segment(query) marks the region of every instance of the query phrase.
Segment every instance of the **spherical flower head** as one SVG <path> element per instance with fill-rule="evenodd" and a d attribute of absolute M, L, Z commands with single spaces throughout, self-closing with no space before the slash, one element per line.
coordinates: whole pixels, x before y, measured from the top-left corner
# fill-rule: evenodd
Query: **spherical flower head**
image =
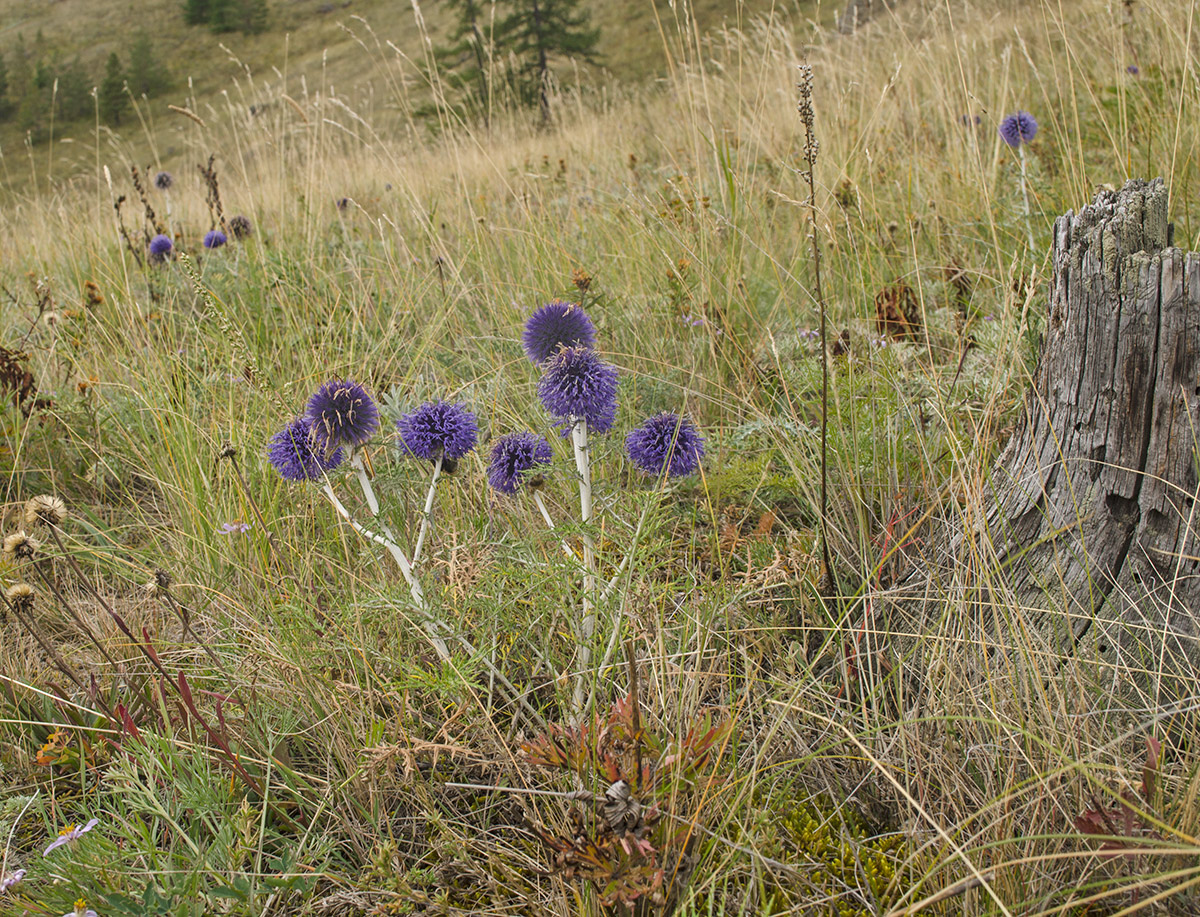
<path fill-rule="evenodd" d="M 43 523 L 49 526 L 60 526 L 65 520 L 67 514 L 65 504 L 60 498 L 47 494 L 41 494 L 30 499 L 25 506 L 24 516 L 26 524 L 32 526 L 39 522 Z"/>
<path fill-rule="evenodd" d="M 538 308 L 528 320 L 523 333 L 523 347 L 530 360 L 536 365 L 540 365 L 562 348 L 579 346 L 594 347 L 596 340 L 596 330 L 592 321 L 582 307 L 573 303 L 555 300 Z"/>
<path fill-rule="evenodd" d="M 173 248 L 173 243 L 170 237 L 164 234 L 160 234 L 153 237 L 149 244 L 149 250 L 152 257 L 157 260 L 163 260 L 169 255 Z"/>
<path fill-rule="evenodd" d="M 229 229 L 235 239 L 241 241 L 249 237 L 253 232 L 253 227 L 251 222 L 248 217 L 240 214 L 231 218 L 229 222 Z"/>
<path fill-rule="evenodd" d="M 325 383 L 310 398 L 304 415 L 311 424 L 317 440 L 327 451 L 342 445 L 353 446 L 363 445 L 380 427 L 380 413 L 378 407 L 363 386 L 351 380 L 336 379 Z"/>
<path fill-rule="evenodd" d="M 168 171 L 160 171 L 155 175 L 154 182 L 155 186 L 161 191 L 166 191 L 173 185 L 173 177 Z"/>
<path fill-rule="evenodd" d="M 23 531 L 19 531 L 4 538 L 2 548 L 3 554 L 17 560 L 27 560 L 32 558 L 40 547 L 40 542 Z"/>
<path fill-rule="evenodd" d="M 1139 67 L 1135 64 L 1131 64 L 1126 67 L 1126 72 L 1131 75 L 1136 76 L 1140 73 Z"/>
<path fill-rule="evenodd" d="M 57 848 L 66 845 L 73 844 L 99 824 L 99 819 L 94 818 L 81 826 L 73 824 L 60 831 L 59 836 L 44 849 L 44 857 L 47 856 Z"/>
<path fill-rule="evenodd" d="M 492 446 L 488 470 L 488 481 L 493 488 L 504 494 L 513 495 L 525 484 L 536 486 L 541 483 L 540 467 L 550 464 L 553 455 L 550 445 L 544 437 L 528 432 L 519 432 L 503 436 Z"/>
<path fill-rule="evenodd" d="M 271 439 L 268 446 L 268 459 L 282 477 L 290 481 L 306 481 L 318 479 L 325 473 L 338 467 L 344 459 L 344 452 L 340 447 L 328 455 L 323 445 L 318 444 L 312 425 L 308 419 L 301 417 L 291 422 Z"/>
<path fill-rule="evenodd" d="M 402 440 L 404 450 L 418 458 L 434 461 L 442 457 L 444 469 L 451 472 L 456 461 L 474 449 L 478 435 L 478 426 L 476 416 L 461 404 L 442 401 L 425 403 L 410 413 L 401 416 L 397 424 Z"/>
<path fill-rule="evenodd" d="M 216 229 L 214 229 L 207 232 L 204 237 L 203 242 L 204 247 L 210 249 L 220 248 L 225 245 L 227 241 L 227 237 L 225 233 Z"/>
<path fill-rule="evenodd" d="M 689 418 L 665 411 L 650 418 L 626 437 L 626 448 L 631 459 L 643 472 L 653 475 L 660 475 L 665 471 L 668 476 L 677 477 L 689 474 L 696 470 L 704 453 L 704 440 Z"/>
<path fill-rule="evenodd" d="M 1023 143 L 1028 143 L 1033 140 L 1038 130 L 1038 124 L 1029 112 L 1019 111 L 1004 118 L 999 127 L 999 132 L 1004 142 L 1014 149 L 1019 147 Z"/>
<path fill-rule="evenodd" d="M 10 604 L 16 607 L 18 612 L 27 611 L 32 608 L 36 597 L 36 592 L 28 583 L 18 582 L 9 587 L 5 594 Z"/>
<path fill-rule="evenodd" d="M 538 385 L 538 394 L 546 410 L 567 426 L 575 419 L 585 419 L 590 431 L 600 433 L 608 432 L 615 418 L 618 377 L 617 368 L 603 361 L 589 346 L 563 347 L 546 361 L 544 374 Z"/>

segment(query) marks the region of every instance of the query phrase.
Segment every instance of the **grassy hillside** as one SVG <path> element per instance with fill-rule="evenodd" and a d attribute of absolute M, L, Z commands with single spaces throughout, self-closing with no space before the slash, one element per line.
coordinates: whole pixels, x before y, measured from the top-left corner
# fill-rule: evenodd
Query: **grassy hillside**
<path fill-rule="evenodd" d="M 361 88 L 299 89 L 288 75 L 224 75 L 226 93 L 190 104 L 199 120 L 152 110 L 150 127 L 76 143 L 77 178 L 25 185 L 0 212 L 0 535 L 0 876 L 25 871 L 0 897 L 0 916 L 115 915 L 618 915 L 1195 914 L 1200 907 L 1200 760 L 1194 702 L 1166 705 L 1132 662 L 1061 650 L 1024 625 L 1040 614 L 1001 595 L 1007 563 L 978 531 L 979 503 L 1030 376 L 1046 314 L 1046 259 L 1055 216 L 1134 176 L 1166 178 L 1178 245 L 1199 249 L 1200 106 L 1190 1 L 1125 6 L 1100 0 L 906 0 L 895 15 L 845 39 L 797 18 L 704 36 L 664 23 L 672 66 L 653 85 L 558 87 L 548 128 L 503 107 L 488 126 L 418 118 L 412 71 L 369 37 L 338 64 L 374 74 Z M 595 323 L 597 358 L 619 374 L 611 430 L 566 437 L 546 406 L 549 370 L 527 359 L 522 328 L 537 306 L 560 297 L 578 304 Z M 287 480 L 281 435 L 325 381 L 360 382 L 383 416 L 351 458 L 303 438 L 313 481 Z M 451 472 L 414 452 L 399 419 L 441 398 L 472 412 L 480 439 Z M 686 415 L 705 441 L 699 467 L 669 480 L 644 472 L 626 437 L 661 411 Z M 498 493 L 490 452 L 512 432 L 544 434 L 553 459 L 539 490 Z M 918 622 L 892 615 L 893 584 L 929 562 L 948 572 Z M 802 59 L 812 64 L 817 160 L 810 202 L 795 82 Z M 253 232 L 214 249 L 201 241 L 218 222 L 213 191 Z M 998 138 L 1001 118 L 1023 109 L 1041 126 L 1019 155 Z M 169 164 L 176 183 L 138 196 L 129 167 Z M 27 519 L 27 500 L 50 493 L 65 501 L 63 520 Z M 822 378 L 828 372 L 827 506 L 822 505 Z M 148 241 L 164 229 L 175 251 L 153 260 Z M 904 307 L 908 328 L 878 321 L 889 305 Z"/>
<path fill-rule="evenodd" d="M 318 0 L 275 0 L 267 33 L 249 36 L 236 32 L 213 35 L 206 27 L 185 25 L 179 0 L 158 0 L 136 5 L 109 0 L 65 0 L 42 4 L 0 0 L 0 53 L 10 65 L 21 38 L 32 62 L 43 60 L 54 74 L 78 57 L 96 84 L 101 80 L 108 55 L 115 51 L 126 66 L 134 36 L 146 32 L 169 77 L 166 90 L 141 104 L 115 131 L 128 141 L 148 124 L 150 136 L 131 140 L 142 148 L 152 147 L 157 164 L 170 166 L 179 150 L 167 104 L 190 108 L 202 114 L 224 107 L 224 93 L 258 95 L 269 84 L 268 96 L 276 100 L 281 92 L 298 99 L 318 92 L 339 94 L 344 98 L 370 101 L 381 109 L 427 104 L 433 99 L 425 78 L 428 62 L 426 40 L 441 44 L 452 19 L 442 3 L 418 5 L 392 0 L 360 0 L 332 4 Z M 601 31 L 598 68 L 584 64 L 578 72 L 566 63 L 558 68 L 563 80 L 594 86 L 634 85 L 665 75 L 685 49 L 676 38 L 682 30 L 690 39 L 717 29 L 737 29 L 772 11 L 829 17 L 833 7 L 808 0 L 711 0 L 673 6 L 652 0 L 615 0 L 592 5 L 593 24 Z M 77 173 L 96 137 L 92 118 L 53 126 L 58 149 L 42 141 L 29 156 L 13 118 L 0 126 L 0 150 L 4 155 L 4 188 L 18 191 L 35 176 L 60 178 Z M 101 130 L 106 139 L 112 126 L 104 125 Z"/>

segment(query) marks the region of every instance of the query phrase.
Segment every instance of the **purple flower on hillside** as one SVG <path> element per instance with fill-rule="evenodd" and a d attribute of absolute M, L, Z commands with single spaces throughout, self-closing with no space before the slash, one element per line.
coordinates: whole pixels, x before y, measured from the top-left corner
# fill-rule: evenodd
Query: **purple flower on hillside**
<path fill-rule="evenodd" d="M 327 451 L 342 445 L 353 446 L 363 445 L 380 427 L 380 411 L 363 386 L 351 380 L 336 379 L 325 383 L 311 396 L 304 415 L 312 425 L 315 437 Z"/>
<path fill-rule="evenodd" d="M 348 209 L 351 202 L 348 197 L 342 197 L 336 201 L 336 206 L 338 210 L 344 212 Z"/>
<path fill-rule="evenodd" d="M 238 521 L 226 522 L 217 530 L 218 534 L 228 535 L 241 534 L 247 533 L 252 527 L 252 523 Z"/>
<path fill-rule="evenodd" d="M 969 114 L 962 114 L 959 119 L 961 124 L 968 127 L 980 125 L 982 120 L 980 115 L 976 114 L 973 116 Z"/>
<path fill-rule="evenodd" d="M 443 469 L 449 473 L 454 471 L 458 459 L 474 449 L 477 441 L 478 427 L 476 416 L 459 403 L 440 401 L 425 403 L 408 414 L 402 415 L 397 424 L 405 451 L 418 458 L 436 462 L 439 457 L 443 459 Z"/>
<path fill-rule="evenodd" d="M 225 245 L 227 241 L 227 237 L 225 233 L 216 229 L 207 232 L 204 237 L 203 242 L 204 248 L 213 249 L 221 247 Z"/>
<path fill-rule="evenodd" d="M 540 466 L 548 465 L 552 459 L 551 447 L 544 437 L 530 432 L 517 432 L 502 437 L 492 446 L 488 470 L 488 480 L 492 487 L 502 493 L 513 495 L 525 484 L 538 487 L 541 482 Z"/>
<path fill-rule="evenodd" d="M 44 857 L 59 847 L 69 844 L 73 844 L 99 824 L 99 819 L 94 818 L 81 826 L 73 824 L 62 830 L 57 838 L 44 849 Z"/>
<path fill-rule="evenodd" d="M 1131 64 L 1126 67 L 1126 72 L 1133 76 L 1137 76 L 1140 72 L 1139 67 L 1135 64 Z"/>
<path fill-rule="evenodd" d="M 23 881 L 27 871 L 23 869 L 17 869 L 0 880 L 0 894 L 5 894 L 18 884 Z"/>
<path fill-rule="evenodd" d="M 536 365 L 540 365 L 562 348 L 579 346 L 594 347 L 596 339 L 596 330 L 592 321 L 582 307 L 573 303 L 555 300 L 538 308 L 528 320 L 523 333 L 523 347 L 530 360 Z"/>
<path fill-rule="evenodd" d="M 269 460 L 281 476 L 290 481 L 306 481 L 320 478 L 325 473 L 338 467 L 344 459 L 343 449 L 339 448 L 327 455 L 323 444 L 318 444 L 310 421 L 303 416 L 292 421 L 269 441 L 267 453 Z"/>
<path fill-rule="evenodd" d="M 154 185 L 161 191 L 166 191 L 173 185 L 173 177 L 168 171 L 159 171 L 154 178 Z"/>
<path fill-rule="evenodd" d="M 235 240 L 242 241 L 252 235 L 253 231 L 253 227 L 249 218 L 240 214 L 233 217 L 229 220 L 229 229 Z"/>
<path fill-rule="evenodd" d="M 686 475 L 696 470 L 705 451 L 703 438 L 689 418 L 665 411 L 650 418 L 626 437 L 626 448 L 631 459 L 645 474 L 658 475 L 665 471 L 670 478 Z"/>
<path fill-rule="evenodd" d="M 152 260 L 159 262 L 164 261 L 173 249 L 173 243 L 170 237 L 164 234 L 158 234 L 151 239 L 149 245 L 149 250 Z"/>
<path fill-rule="evenodd" d="M 1033 140 L 1038 130 L 1038 124 L 1029 112 L 1019 111 L 1004 118 L 998 129 L 1001 136 L 1005 143 L 1014 149 L 1019 147 L 1022 143 L 1028 143 Z"/>
<path fill-rule="evenodd" d="M 544 374 L 538 385 L 538 394 L 546 410 L 568 428 L 573 419 L 585 419 L 591 432 L 604 433 L 610 429 L 615 418 L 618 377 L 617 368 L 603 361 L 589 346 L 563 347 L 546 361 Z"/>

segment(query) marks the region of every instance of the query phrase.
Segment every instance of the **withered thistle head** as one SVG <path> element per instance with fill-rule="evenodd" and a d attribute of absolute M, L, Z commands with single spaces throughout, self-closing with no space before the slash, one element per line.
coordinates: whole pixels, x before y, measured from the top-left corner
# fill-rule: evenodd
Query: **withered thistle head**
<path fill-rule="evenodd" d="M 249 237 L 253 232 L 252 224 L 248 217 L 240 214 L 232 217 L 229 222 L 229 229 L 235 239 L 241 241 Z"/>
<path fill-rule="evenodd" d="M 32 609 L 36 596 L 35 590 L 29 584 L 21 582 L 10 586 L 6 592 L 7 599 L 19 612 L 26 613 Z"/>
<path fill-rule="evenodd" d="M 20 560 L 31 559 L 40 547 L 40 543 L 23 531 L 19 531 L 8 536 L 3 540 L 3 553 L 8 556 Z"/>
<path fill-rule="evenodd" d="M 170 575 L 165 571 L 161 569 L 155 569 L 153 576 L 153 581 L 156 588 L 164 592 L 169 590 L 172 585 L 172 581 Z"/>
<path fill-rule="evenodd" d="M 65 520 L 67 515 L 65 504 L 60 498 L 49 494 L 41 494 L 30 499 L 26 505 L 24 515 L 26 524 L 32 526 L 39 522 L 54 527 L 60 526 Z"/>

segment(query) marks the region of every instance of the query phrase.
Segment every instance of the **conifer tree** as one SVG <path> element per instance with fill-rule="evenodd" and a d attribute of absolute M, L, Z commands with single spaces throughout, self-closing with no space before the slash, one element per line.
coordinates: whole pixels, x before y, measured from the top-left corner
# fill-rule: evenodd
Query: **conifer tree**
<path fill-rule="evenodd" d="M 201 25 L 207 23 L 210 17 L 210 0 L 185 0 L 183 7 L 184 22 L 190 25 Z"/>
<path fill-rule="evenodd" d="M 147 32 L 140 32 L 135 38 L 129 52 L 130 61 L 127 79 L 130 90 L 137 96 L 152 96 L 162 91 L 166 86 L 168 81 L 165 68 L 155 55 L 152 42 Z"/>
<path fill-rule="evenodd" d="M 496 4 L 496 0 L 446 0 L 446 5 L 457 13 L 456 25 L 449 36 L 449 44 L 435 50 L 435 57 L 442 70 L 451 74 L 450 84 L 460 89 L 486 114 L 490 99 L 490 64 L 493 54 L 492 33 Z"/>
<path fill-rule="evenodd" d="M 115 126 L 120 125 L 120 120 L 128 101 L 125 92 L 125 77 L 117 52 L 111 52 L 106 64 L 104 77 L 99 88 L 99 104 L 100 116 L 105 122 Z"/>
<path fill-rule="evenodd" d="M 93 111 L 91 92 L 93 84 L 90 76 L 77 57 L 58 77 L 59 83 L 58 103 L 60 116 L 66 120 L 75 120 L 85 118 L 91 115 Z"/>
<path fill-rule="evenodd" d="M 12 108 L 11 103 L 8 97 L 8 70 L 2 54 L 0 54 L 0 120 L 6 119 L 10 113 Z"/>
<path fill-rule="evenodd" d="M 596 47 L 599 41 L 599 30 L 590 27 L 590 13 L 581 7 L 581 0 L 509 0 L 510 12 L 497 27 L 497 44 L 518 59 L 518 71 L 514 74 L 518 91 L 527 103 L 537 102 L 543 123 L 549 120 L 548 80 L 551 74 L 551 64 L 554 58 L 572 57 L 591 62 L 596 61 Z"/>

